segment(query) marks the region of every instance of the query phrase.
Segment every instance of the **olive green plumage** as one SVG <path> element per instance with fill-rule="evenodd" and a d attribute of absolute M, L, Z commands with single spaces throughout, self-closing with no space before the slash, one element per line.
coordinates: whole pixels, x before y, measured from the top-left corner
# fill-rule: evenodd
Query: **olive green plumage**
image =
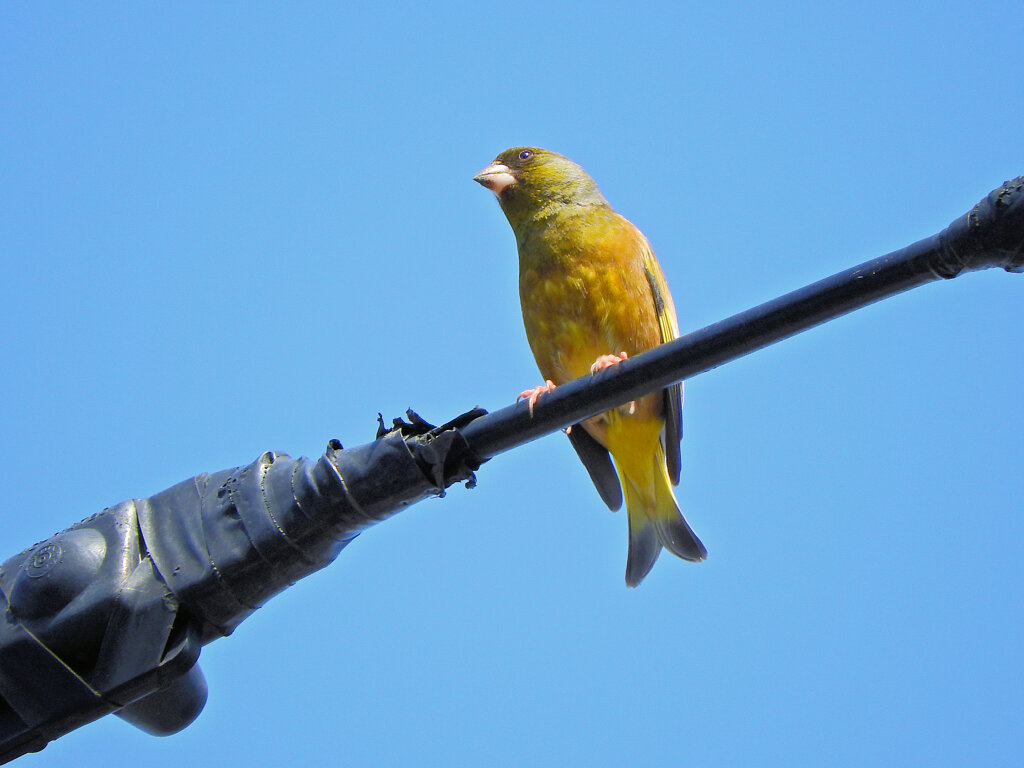
<path fill-rule="evenodd" d="M 613 210 L 587 172 L 566 157 L 537 147 L 517 147 L 504 152 L 474 178 L 495 193 L 516 237 L 520 264 L 520 297 L 528 340 L 543 377 L 555 386 L 588 374 L 674 338 L 678 333 L 673 302 L 660 267 L 645 237 L 634 225 Z M 626 584 L 636 586 L 650 570 L 663 546 L 685 560 L 700 561 L 707 552 L 681 515 L 670 485 L 678 483 L 682 387 L 675 385 L 583 422 L 570 432 L 570 438 L 605 502 L 615 510 L 625 495 L 630 532 Z M 551 386 L 523 393 L 533 402 Z"/>

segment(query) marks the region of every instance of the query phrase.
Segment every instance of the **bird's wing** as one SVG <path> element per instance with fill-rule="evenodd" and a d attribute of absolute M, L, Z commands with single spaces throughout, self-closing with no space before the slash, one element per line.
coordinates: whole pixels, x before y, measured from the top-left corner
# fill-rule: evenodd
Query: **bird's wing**
<path fill-rule="evenodd" d="M 589 474 L 602 499 L 613 512 L 621 508 L 623 498 L 619 479 L 608 450 L 587 432 L 581 424 L 575 424 L 568 434 L 571 443 Z"/>
<path fill-rule="evenodd" d="M 682 435 L 682 415 L 683 387 L 680 382 L 666 388 L 663 392 L 665 423 L 663 437 L 663 444 L 670 480 L 676 486 L 680 478 L 681 463 L 680 446 Z M 663 272 L 652 251 L 647 247 L 644 254 L 644 269 L 650 286 L 659 324 L 661 342 L 665 343 L 678 337 L 678 326 L 674 307 Z"/>

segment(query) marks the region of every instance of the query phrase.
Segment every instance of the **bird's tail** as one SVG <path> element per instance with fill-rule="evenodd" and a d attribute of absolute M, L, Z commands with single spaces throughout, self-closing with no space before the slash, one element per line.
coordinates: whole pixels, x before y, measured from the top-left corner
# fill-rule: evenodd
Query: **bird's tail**
<path fill-rule="evenodd" d="M 621 474 L 629 523 L 629 551 L 626 570 L 626 582 L 629 587 L 636 587 L 650 571 L 663 548 L 685 560 L 696 562 L 706 559 L 707 551 L 683 516 L 676 501 L 667 472 L 663 451 L 659 445 L 654 457 L 653 471 L 646 473 L 647 478 Z"/>

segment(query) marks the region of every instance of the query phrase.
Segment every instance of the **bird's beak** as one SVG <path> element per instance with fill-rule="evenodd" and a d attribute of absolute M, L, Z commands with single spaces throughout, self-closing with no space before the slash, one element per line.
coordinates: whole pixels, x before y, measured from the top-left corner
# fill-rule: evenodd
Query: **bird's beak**
<path fill-rule="evenodd" d="M 490 189 L 496 195 L 500 195 L 504 189 L 515 183 L 516 179 L 508 166 L 500 163 L 493 163 L 479 172 L 473 180 Z"/>

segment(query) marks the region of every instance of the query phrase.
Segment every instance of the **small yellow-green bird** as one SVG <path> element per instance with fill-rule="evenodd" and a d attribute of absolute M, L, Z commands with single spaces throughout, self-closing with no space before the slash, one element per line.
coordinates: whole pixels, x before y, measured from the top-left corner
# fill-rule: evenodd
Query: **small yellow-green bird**
<path fill-rule="evenodd" d="M 529 342 L 545 383 L 520 395 L 528 399 L 531 410 L 540 396 L 560 384 L 600 370 L 676 337 L 678 329 L 674 306 L 661 269 L 646 238 L 632 223 L 614 211 L 585 170 L 565 156 L 536 147 L 518 147 L 506 150 L 473 178 L 495 194 L 514 232 L 519 254 L 519 289 L 524 322 Z M 629 524 L 629 551 L 626 570 L 626 585 L 637 586 L 650 571 L 663 547 L 684 560 L 702 561 L 707 551 L 682 516 L 671 487 L 679 481 L 682 389 L 681 383 L 585 421 L 570 430 L 569 437 L 606 504 L 613 510 L 620 508 L 624 492 Z"/>

